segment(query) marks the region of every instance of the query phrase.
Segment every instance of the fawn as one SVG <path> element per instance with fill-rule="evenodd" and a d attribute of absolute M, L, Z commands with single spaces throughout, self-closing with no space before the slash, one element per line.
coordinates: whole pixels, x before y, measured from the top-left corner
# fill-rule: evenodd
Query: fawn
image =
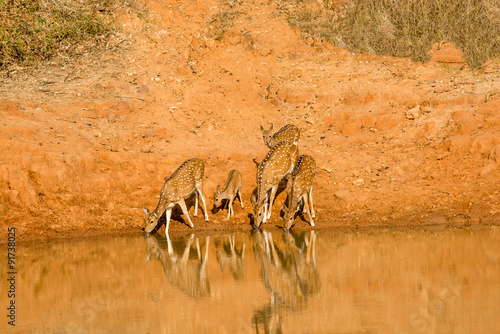
<path fill-rule="evenodd" d="M 315 218 L 315 214 L 313 206 L 312 191 L 316 165 L 315 160 L 311 157 L 307 155 L 301 155 L 292 173 L 288 178 L 287 188 L 286 188 L 288 199 L 288 206 L 284 208 L 285 231 L 289 230 L 293 223 L 295 214 L 298 209 L 300 200 L 302 200 L 304 207 L 304 211 L 309 217 L 311 226 L 315 226 L 314 223 L 313 218 Z"/>
<path fill-rule="evenodd" d="M 217 185 L 216 193 L 214 195 L 214 208 L 221 204 L 222 200 L 225 199 L 229 200 L 228 209 L 228 213 L 227 218 L 230 218 L 231 215 L 234 215 L 233 202 L 236 197 L 239 197 L 241 208 L 244 209 L 244 206 L 241 193 L 242 181 L 241 173 L 237 170 L 234 169 L 229 172 L 223 191 L 221 193 L 219 185 Z"/>
<path fill-rule="evenodd" d="M 267 131 L 261 125 L 260 128 L 263 136 L 264 142 L 271 149 L 279 143 L 283 141 L 287 141 L 293 144 L 297 145 L 299 141 L 300 137 L 300 131 L 295 125 L 289 124 L 284 126 L 277 132 L 272 135 L 273 125 L 272 123 L 270 127 Z"/>
<path fill-rule="evenodd" d="M 198 195 L 201 200 L 203 207 L 205 221 L 209 221 L 204 198 L 202 193 L 203 187 L 204 163 L 201 159 L 193 158 L 184 162 L 170 177 L 166 178 L 161 190 L 158 204 L 155 210 L 151 212 L 144 206 L 144 211 L 146 215 L 145 220 L 145 226 L 144 230 L 148 235 L 157 226 L 159 218 L 166 212 L 166 227 L 165 232 L 168 236 L 168 231 L 172 209 L 177 203 L 181 208 L 183 213 L 186 217 L 190 227 L 194 227 L 189 216 L 185 201 L 194 191 L 195 195 L 195 208 L 193 216 L 197 217 L 198 205 Z"/>
<path fill-rule="evenodd" d="M 261 224 L 271 217 L 271 210 L 279 183 L 283 178 L 293 171 L 298 155 L 298 150 L 297 146 L 289 142 L 284 141 L 273 147 L 268 153 L 260 165 L 257 172 L 257 195 L 253 209 L 254 228 L 260 228 Z"/>

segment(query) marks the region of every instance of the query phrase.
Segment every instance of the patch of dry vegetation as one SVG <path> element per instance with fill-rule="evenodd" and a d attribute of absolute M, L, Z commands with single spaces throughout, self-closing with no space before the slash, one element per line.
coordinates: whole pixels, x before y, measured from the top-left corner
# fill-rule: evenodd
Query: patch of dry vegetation
<path fill-rule="evenodd" d="M 428 53 L 433 43 L 447 40 L 463 51 L 464 57 L 472 68 L 478 68 L 488 59 L 492 59 L 500 56 L 500 2 L 496 0 L 347 0 L 340 1 L 327 0 L 293 0 L 278 2 L 278 8 L 282 10 L 291 25 L 300 29 L 306 38 L 319 38 L 356 52 L 365 52 L 411 58 L 417 61 L 426 61 L 430 58 Z"/>
<path fill-rule="evenodd" d="M 115 45 L 110 39 L 116 28 L 113 25 L 114 12 L 118 9 L 136 4 L 134 0 L 129 1 L 125 0 L 0 0 L 0 69 L 15 65 L 24 65 L 33 64 L 57 58 L 62 59 L 75 59 L 87 53 L 91 53 Z"/>
<path fill-rule="evenodd" d="M 238 0 L 223 0 L 219 7 L 219 12 L 210 19 L 208 23 L 209 29 L 210 29 L 209 34 L 212 37 L 217 40 L 221 40 L 228 29 L 234 26 L 234 19 L 242 13 L 237 8 L 240 3 Z"/>

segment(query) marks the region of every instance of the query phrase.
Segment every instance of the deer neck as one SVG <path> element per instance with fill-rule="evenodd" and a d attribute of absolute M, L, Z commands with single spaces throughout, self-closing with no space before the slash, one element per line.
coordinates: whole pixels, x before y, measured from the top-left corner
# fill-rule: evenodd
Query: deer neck
<path fill-rule="evenodd" d="M 160 198 L 157 205 L 156 210 L 155 208 L 154 212 L 159 218 L 167 209 L 174 207 L 174 203 L 172 202 L 169 189 L 170 189 L 170 185 L 165 182 L 160 193 Z"/>

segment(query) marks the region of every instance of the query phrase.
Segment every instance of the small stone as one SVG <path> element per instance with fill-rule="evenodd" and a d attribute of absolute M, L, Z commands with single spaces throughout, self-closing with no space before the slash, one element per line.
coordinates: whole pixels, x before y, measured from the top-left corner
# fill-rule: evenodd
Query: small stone
<path fill-rule="evenodd" d="M 144 138 L 151 138 L 155 136 L 156 134 L 155 130 L 151 129 L 148 129 L 146 130 L 140 135 Z"/>
<path fill-rule="evenodd" d="M 408 110 L 405 112 L 405 116 L 407 119 L 414 120 L 419 118 L 422 114 L 420 105 L 417 105 L 417 106 L 413 108 Z"/>
<path fill-rule="evenodd" d="M 152 145 L 147 145 L 143 147 L 141 147 L 140 151 L 143 153 L 151 153 L 152 151 Z"/>
<path fill-rule="evenodd" d="M 360 178 L 353 182 L 353 185 L 357 186 L 361 186 L 365 184 L 365 183 L 364 179 Z"/>
<path fill-rule="evenodd" d="M 351 192 L 349 190 L 343 189 L 345 190 L 340 190 L 336 192 L 335 192 L 334 196 L 340 199 L 345 200 L 351 197 Z"/>
<path fill-rule="evenodd" d="M 143 85 L 137 89 L 137 92 L 140 93 L 145 94 L 149 93 L 149 87 L 147 85 Z"/>
<path fill-rule="evenodd" d="M 114 123 L 116 120 L 116 114 L 112 111 L 110 112 L 109 112 L 107 116 L 109 124 L 110 123 Z"/>
<path fill-rule="evenodd" d="M 328 173 L 332 173 L 332 169 L 326 167 L 322 167 L 322 170 L 326 171 Z"/>

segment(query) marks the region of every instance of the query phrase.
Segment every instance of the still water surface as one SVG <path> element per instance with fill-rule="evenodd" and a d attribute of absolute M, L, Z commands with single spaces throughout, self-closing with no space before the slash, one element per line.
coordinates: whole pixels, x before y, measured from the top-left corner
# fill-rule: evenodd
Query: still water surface
<path fill-rule="evenodd" d="M 18 272 L 16 302 L 18 307 L 15 332 L 24 333 L 450 333 L 500 333 L 500 227 L 456 229 L 437 228 L 303 231 L 287 233 L 273 232 L 171 235 L 168 240 L 164 235 L 115 237 L 89 240 L 42 243 L 18 246 L 17 255 Z M 0 325 L 0 333 L 10 329 L 5 318 Z M 2 282 L 7 270 L 1 268 Z"/>

